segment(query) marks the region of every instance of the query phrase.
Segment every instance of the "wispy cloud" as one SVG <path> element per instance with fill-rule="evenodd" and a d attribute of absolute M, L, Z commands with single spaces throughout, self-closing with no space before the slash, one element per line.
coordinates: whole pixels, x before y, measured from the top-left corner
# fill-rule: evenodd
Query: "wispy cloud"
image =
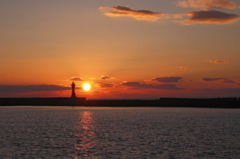
<path fill-rule="evenodd" d="M 202 81 L 213 81 L 226 80 L 226 78 L 201 78 Z"/>
<path fill-rule="evenodd" d="M 238 6 L 233 2 L 228 0 L 184 0 L 179 2 L 178 1 L 178 6 L 185 7 L 185 8 L 189 7 L 198 8 L 212 8 L 214 7 L 228 9 L 235 9 L 240 7 Z"/>
<path fill-rule="evenodd" d="M 228 64 L 230 62 L 227 60 L 204 60 L 211 63 L 220 64 Z"/>
<path fill-rule="evenodd" d="M 123 86 L 127 86 L 132 88 L 135 89 L 142 89 L 146 88 L 155 89 L 170 90 L 183 90 L 186 88 L 180 88 L 175 85 L 177 84 L 165 84 L 155 85 L 147 84 L 136 82 L 126 82 L 122 83 Z"/>
<path fill-rule="evenodd" d="M 217 81 L 220 81 L 224 83 L 236 83 L 236 82 L 227 78 L 202 78 L 199 80 L 207 82 Z"/>
<path fill-rule="evenodd" d="M 135 10 L 127 6 L 124 6 L 118 5 L 114 7 L 100 7 L 99 10 L 101 10 L 104 14 L 104 15 L 112 17 L 131 17 L 138 20 L 156 21 L 161 18 L 170 18 L 177 19 L 182 18 L 185 16 L 190 16 L 190 18 L 188 19 L 183 20 L 179 21 L 173 20 L 176 22 L 185 25 L 189 25 L 198 23 L 217 24 L 227 24 L 232 23 L 240 19 L 239 15 L 227 13 L 215 10 L 190 11 L 180 14 L 169 14 L 157 12 L 155 12 L 148 10 Z M 212 0 L 212 2 L 211 3 L 207 3 L 199 0 L 200 1 L 195 1 L 189 0 L 191 1 L 182 1 L 178 3 L 180 4 L 178 5 L 187 7 L 190 6 L 213 6 L 218 4 L 219 8 L 223 4 L 225 3 L 222 2 L 221 4 L 216 2 Z"/>
<path fill-rule="evenodd" d="M 107 88 L 114 87 L 116 85 L 114 83 L 110 83 L 100 82 L 93 82 L 97 84 L 98 84 L 99 87 L 103 88 Z"/>
<path fill-rule="evenodd" d="M 185 70 L 183 71 L 187 70 L 187 67 L 183 66 L 178 67 L 182 70 Z"/>
<path fill-rule="evenodd" d="M 102 75 L 100 79 L 105 80 L 109 79 L 113 79 L 115 78 L 105 75 L 103 75 L 103 77 Z"/>
<path fill-rule="evenodd" d="M 74 81 L 83 81 L 83 79 L 79 77 L 72 77 L 71 80 Z"/>
<path fill-rule="evenodd" d="M 44 91 L 55 91 L 66 90 L 70 90 L 71 88 L 69 87 L 57 85 L 29 85 L 25 86 L 13 85 L 0 85 L 0 93 L 5 93 L 22 92 L 27 92 Z"/>
<path fill-rule="evenodd" d="M 102 79 L 109 79 L 110 77 L 105 75 L 100 78 Z"/>
<path fill-rule="evenodd" d="M 101 10 L 106 16 L 115 17 L 131 17 L 136 19 L 139 20 L 155 21 L 158 20 L 160 15 L 164 15 L 163 13 L 155 12 L 153 12 L 149 10 L 135 10 L 127 6 L 124 6 L 118 5 L 114 7 L 100 7 L 99 10 Z"/>
<path fill-rule="evenodd" d="M 227 79 L 227 80 L 222 81 L 225 83 L 237 83 L 235 81 Z"/>
<path fill-rule="evenodd" d="M 165 83 L 174 82 L 178 82 L 183 78 L 181 77 L 158 77 L 153 79 L 151 80 L 153 81 L 162 82 Z"/>
<path fill-rule="evenodd" d="M 227 24 L 232 23 L 240 19 L 240 17 L 239 16 L 235 14 L 231 14 L 219 11 L 213 10 L 206 10 L 202 11 L 194 11 L 186 12 L 181 15 L 185 15 L 190 16 L 192 17 L 190 19 L 186 19 L 179 22 L 180 23 L 184 25 L 189 25 L 198 23 L 219 24 Z"/>

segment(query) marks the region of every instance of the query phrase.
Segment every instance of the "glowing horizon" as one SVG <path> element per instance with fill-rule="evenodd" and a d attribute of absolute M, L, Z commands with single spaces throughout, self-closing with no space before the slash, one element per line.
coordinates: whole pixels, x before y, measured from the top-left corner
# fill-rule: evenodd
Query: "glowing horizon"
<path fill-rule="evenodd" d="M 128 2 L 120 0 L 116 2 L 98 1 L 89 0 L 85 2 L 69 0 L 70 1 L 56 0 L 29 1 L 23 2 L 2 0 L 0 4 L 2 24 L 0 30 L 1 36 L 1 46 L 0 97 L 55 97 L 60 96 L 69 97 L 71 88 L 70 81 L 76 81 L 76 96 L 83 96 L 88 99 L 137 98 L 182 97 L 240 97 L 240 92 L 240 72 L 239 53 L 240 47 L 239 43 L 240 31 L 240 2 L 236 0 L 207 1 L 201 0 L 139 1 Z M 81 85 L 87 82 L 91 85 L 91 90 L 85 92 Z"/>

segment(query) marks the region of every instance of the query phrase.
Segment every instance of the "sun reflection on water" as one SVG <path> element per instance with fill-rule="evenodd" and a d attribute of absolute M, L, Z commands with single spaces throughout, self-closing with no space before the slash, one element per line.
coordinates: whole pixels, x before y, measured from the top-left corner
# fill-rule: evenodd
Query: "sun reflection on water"
<path fill-rule="evenodd" d="M 90 156 L 94 154 L 96 143 L 94 140 L 96 138 L 94 128 L 94 122 L 92 117 L 92 113 L 89 111 L 81 111 L 79 117 L 80 119 L 78 127 L 78 133 L 76 134 L 77 138 L 77 141 L 75 145 L 75 154 L 74 158 L 77 159 L 84 157 L 92 157 Z"/>

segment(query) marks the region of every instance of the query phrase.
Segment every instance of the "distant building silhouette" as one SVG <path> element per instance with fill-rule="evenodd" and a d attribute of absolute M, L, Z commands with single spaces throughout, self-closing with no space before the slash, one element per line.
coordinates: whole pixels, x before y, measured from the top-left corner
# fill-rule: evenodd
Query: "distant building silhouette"
<path fill-rule="evenodd" d="M 71 98 L 77 98 L 75 92 L 75 85 L 74 80 L 71 85 L 72 89 L 72 93 Z"/>

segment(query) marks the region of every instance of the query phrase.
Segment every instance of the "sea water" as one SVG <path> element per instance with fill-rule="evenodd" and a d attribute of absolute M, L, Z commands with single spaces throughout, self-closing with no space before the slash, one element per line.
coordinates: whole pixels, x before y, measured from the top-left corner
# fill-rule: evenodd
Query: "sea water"
<path fill-rule="evenodd" d="M 0 158 L 73 158 L 77 159 L 134 158 L 162 158 L 171 159 L 194 158 L 196 159 L 209 158 L 235 159 L 240 158 L 240 109 L 217 109 L 195 108 L 99 108 L 77 107 L 0 107 Z"/>

